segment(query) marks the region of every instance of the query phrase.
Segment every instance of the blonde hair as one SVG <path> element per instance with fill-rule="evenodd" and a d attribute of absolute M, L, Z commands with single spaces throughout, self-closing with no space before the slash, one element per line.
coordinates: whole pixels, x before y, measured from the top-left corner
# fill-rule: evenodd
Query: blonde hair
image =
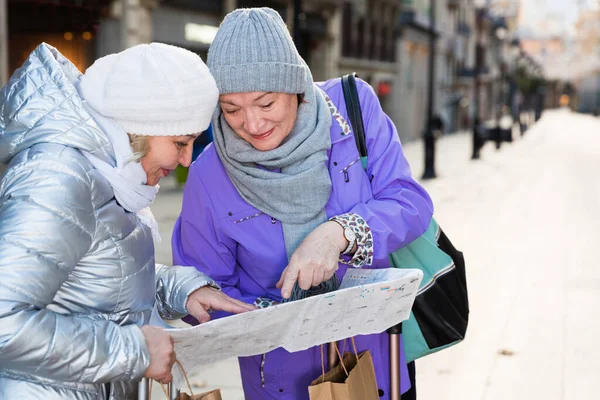
<path fill-rule="evenodd" d="M 149 152 L 150 148 L 150 144 L 149 140 L 147 136 L 132 134 L 128 134 L 129 140 L 133 153 L 134 153 L 134 157 L 133 161 L 139 161 Z"/>

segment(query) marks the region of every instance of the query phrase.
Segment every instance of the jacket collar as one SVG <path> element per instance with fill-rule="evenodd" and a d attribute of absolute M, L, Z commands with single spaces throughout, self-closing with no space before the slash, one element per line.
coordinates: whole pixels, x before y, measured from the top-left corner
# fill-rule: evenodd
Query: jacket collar
<path fill-rule="evenodd" d="M 332 116 L 332 125 L 330 131 L 331 141 L 332 145 L 344 141 L 353 136 L 353 130 L 351 124 L 343 116 L 339 111 L 338 108 L 327 93 L 322 89 L 320 89 L 326 101 Z"/>

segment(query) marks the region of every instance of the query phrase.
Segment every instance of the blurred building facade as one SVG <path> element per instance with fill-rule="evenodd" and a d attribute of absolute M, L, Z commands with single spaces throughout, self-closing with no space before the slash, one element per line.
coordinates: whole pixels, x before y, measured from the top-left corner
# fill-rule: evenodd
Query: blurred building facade
<path fill-rule="evenodd" d="M 433 30 L 430 18 L 431 0 L 84 0 L 0 0 L 0 77 L 2 85 L 39 43 L 46 42 L 56 47 L 83 72 L 97 58 L 137 44 L 155 41 L 181 46 L 197 53 L 204 59 L 222 18 L 237 7 L 269 6 L 277 10 L 295 34 L 299 49 L 312 71 L 315 80 L 324 80 L 355 71 L 373 86 L 386 112 L 396 125 L 403 140 L 417 139 L 423 135 L 426 119 L 430 38 L 435 34 L 435 70 L 433 112 L 443 120 L 446 132 L 470 128 L 476 114 L 482 120 L 493 118 L 495 111 L 504 104 L 510 104 L 510 84 L 505 78 L 509 71 L 509 46 L 513 43 L 514 19 L 518 17 L 518 6 L 500 17 L 491 13 L 488 7 L 477 6 L 475 0 L 436 0 L 436 22 Z M 300 12 L 294 9 L 295 4 L 301 6 Z"/>
<path fill-rule="evenodd" d="M 566 50 L 565 40 L 561 37 L 555 36 L 556 37 L 542 38 L 531 38 L 521 39 L 521 45 L 524 51 L 537 58 L 544 59 L 553 58 L 557 56 L 561 56 Z"/>
<path fill-rule="evenodd" d="M 21 65 L 33 49 L 42 42 L 46 42 L 56 47 L 81 70 L 85 70 L 96 58 L 96 54 L 94 46 L 94 33 L 99 22 L 105 17 L 108 0 L 64 1 L 3 0 L 0 4 L 0 14 L 7 15 L 6 39 L 1 45 L 7 55 L 4 61 L 8 66 L 8 76 Z"/>
<path fill-rule="evenodd" d="M 583 62 L 579 67 L 576 83 L 579 94 L 579 110 L 583 112 L 589 112 L 600 113 L 600 0 L 596 7 L 585 11 L 581 13 L 576 24 L 575 52 L 580 55 Z"/>

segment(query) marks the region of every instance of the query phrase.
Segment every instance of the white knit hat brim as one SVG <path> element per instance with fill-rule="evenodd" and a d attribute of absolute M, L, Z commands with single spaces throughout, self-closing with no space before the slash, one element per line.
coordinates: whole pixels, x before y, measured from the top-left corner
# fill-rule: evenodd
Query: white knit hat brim
<path fill-rule="evenodd" d="M 199 134 L 207 129 L 211 121 L 211 115 L 207 113 L 205 114 L 198 113 L 198 117 L 186 120 L 160 121 L 136 121 L 113 118 L 122 129 L 128 133 L 143 136 L 179 136 Z"/>

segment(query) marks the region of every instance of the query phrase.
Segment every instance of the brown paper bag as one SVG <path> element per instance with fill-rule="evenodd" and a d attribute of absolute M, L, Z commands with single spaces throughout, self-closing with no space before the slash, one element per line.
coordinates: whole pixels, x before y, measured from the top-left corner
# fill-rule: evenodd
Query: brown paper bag
<path fill-rule="evenodd" d="M 346 353 L 339 364 L 313 382 L 309 388 L 309 396 L 310 400 L 379 400 L 378 390 L 372 358 L 369 350 L 360 354 Z"/>
<path fill-rule="evenodd" d="M 222 400 L 221 393 L 219 389 L 215 390 L 200 394 L 196 394 L 192 396 L 191 396 L 184 392 L 179 395 L 178 400 Z"/>

